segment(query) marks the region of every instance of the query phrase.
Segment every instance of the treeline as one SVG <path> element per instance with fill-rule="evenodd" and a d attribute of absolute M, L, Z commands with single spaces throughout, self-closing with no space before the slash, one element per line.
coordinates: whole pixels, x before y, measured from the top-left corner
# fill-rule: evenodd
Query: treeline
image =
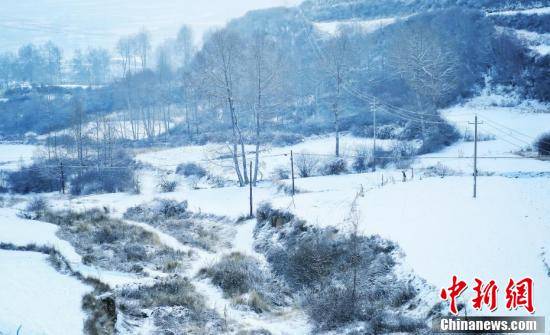
<path fill-rule="evenodd" d="M 536 0 L 509 1 L 493 0 L 440 0 L 438 1 L 426 0 L 329 0 L 307 0 L 302 3 L 301 7 L 306 15 L 312 19 L 322 21 L 338 20 L 363 18 L 365 19 L 383 17 L 390 17 L 407 15 L 435 10 L 442 10 L 454 7 L 460 7 L 466 9 L 488 10 L 492 11 L 499 10 L 505 10 L 519 9 L 543 6 L 544 1 Z"/>
<path fill-rule="evenodd" d="M 201 50 L 194 47 L 191 29 L 184 26 L 176 37 L 166 41 L 153 51 L 146 31 L 121 38 L 116 48 L 120 77 L 100 88 L 54 88 L 47 85 L 9 90 L 3 95 L 9 99 L 0 103 L 4 121 L 0 129 L 4 135 L 19 136 L 30 130 L 40 134 L 74 126 L 74 100 L 82 106 L 86 123 L 93 123 L 100 118 L 104 128 L 118 141 L 148 143 L 160 140 L 175 144 L 179 143 L 230 142 L 237 178 L 243 185 L 249 181 L 248 161 L 257 162 L 257 156 L 247 157 L 244 144 L 254 144 L 258 149 L 267 143 L 283 144 L 297 142 L 304 136 L 329 132 L 335 133 L 334 155 L 340 155 L 339 136 L 345 130 L 361 136 L 373 136 L 373 113 L 377 113 L 378 127 L 392 126 L 391 138 L 422 141 L 421 152 L 433 151 L 456 140 L 456 134 L 438 115 L 438 110 L 471 95 L 484 85 L 487 76 L 496 84 L 511 86 L 530 97 L 549 100 L 549 91 L 544 78 L 548 71 L 544 58 L 533 58 L 514 35 L 495 28 L 494 23 L 483 12 L 457 8 L 428 12 L 400 20 L 373 33 L 363 30 L 360 25 L 341 26 L 334 35 L 324 35 L 295 8 L 276 8 L 251 12 L 220 30 L 206 34 Z M 95 138 L 94 129 L 102 127 L 83 125 L 84 137 Z M 257 167 L 254 167 L 253 181 L 257 178 Z"/>
<path fill-rule="evenodd" d="M 84 52 L 76 49 L 73 56 L 69 59 L 64 59 L 63 50 L 50 41 L 41 45 L 27 44 L 19 48 L 17 53 L 6 52 L 0 54 L 0 89 L 5 89 L 23 82 L 42 85 L 56 85 L 66 83 L 75 83 L 87 85 L 98 85 L 103 84 L 110 80 L 111 56 L 108 50 L 101 48 L 91 48 Z"/>

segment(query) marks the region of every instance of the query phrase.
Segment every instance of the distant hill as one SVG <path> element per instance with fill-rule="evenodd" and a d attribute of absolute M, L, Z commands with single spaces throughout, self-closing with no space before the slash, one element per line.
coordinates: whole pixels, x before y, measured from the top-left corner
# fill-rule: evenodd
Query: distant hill
<path fill-rule="evenodd" d="M 354 19 L 360 18 L 365 19 L 409 14 L 453 7 L 461 7 L 473 9 L 496 10 L 529 8 L 542 6 L 542 2 L 538 0 L 509 1 L 495 0 L 440 0 L 436 1 L 430 0 L 305 0 L 300 7 L 305 14 L 312 20 L 319 21 Z"/>

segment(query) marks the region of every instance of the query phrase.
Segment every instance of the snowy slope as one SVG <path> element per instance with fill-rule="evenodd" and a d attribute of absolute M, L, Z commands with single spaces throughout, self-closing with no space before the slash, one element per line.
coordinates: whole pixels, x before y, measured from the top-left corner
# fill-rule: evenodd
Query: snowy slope
<path fill-rule="evenodd" d="M 207 168 L 210 173 L 235 181 L 233 164 L 228 146 L 224 144 L 208 144 L 201 146 L 190 146 L 144 152 L 137 155 L 136 159 L 159 169 L 175 171 L 177 164 L 194 162 Z M 290 152 L 293 151 L 296 155 L 305 154 L 314 154 L 320 161 L 332 158 L 334 154 L 335 140 L 333 135 L 310 136 L 302 142 L 292 145 L 279 147 L 267 146 L 261 147 L 260 164 L 260 179 L 268 180 L 276 168 L 281 167 L 290 168 Z M 372 139 L 356 137 L 345 133 L 340 138 L 340 151 L 342 155 L 347 156 L 354 155 L 357 148 L 362 147 L 373 147 Z M 377 140 L 377 147 L 388 149 L 397 141 L 394 140 Z M 245 149 L 250 153 L 255 150 L 254 146 L 248 145 Z"/>
<path fill-rule="evenodd" d="M 527 9 L 515 10 L 497 11 L 489 13 L 488 15 L 514 15 L 518 14 L 531 15 L 541 15 L 550 14 L 550 7 L 541 7 L 539 8 L 533 8 Z"/>
<path fill-rule="evenodd" d="M 518 174 L 550 172 L 550 163 L 538 160 L 521 158 L 516 152 L 523 150 L 531 149 L 535 140 L 542 134 L 550 130 L 550 107 L 535 101 L 518 102 L 500 95 L 482 95 L 466 103 L 442 111 L 442 115 L 452 123 L 463 133 L 473 134 L 474 128 L 469 122 L 473 122 L 476 114 L 483 123 L 478 126 L 479 137 L 489 135 L 495 139 L 478 142 L 478 154 L 480 158 L 478 164 L 479 173 Z M 461 141 L 438 152 L 421 157 L 415 165 L 417 167 L 425 167 L 441 163 L 459 172 L 471 174 L 473 170 L 473 160 L 468 157 L 473 157 L 474 143 Z M 444 158 L 440 159 L 436 157 L 463 157 L 454 159 Z M 484 157 L 502 157 L 497 159 Z"/>
<path fill-rule="evenodd" d="M 86 315 L 81 309 L 82 297 L 92 290 L 77 279 L 60 273 L 53 269 L 47 260 L 47 256 L 39 253 L 0 250 L 0 319 L 0 333 L 15 334 L 20 327 L 18 334 L 32 334 L 36 335 L 53 334 L 82 334 L 83 324 Z"/>
<path fill-rule="evenodd" d="M 542 34 L 530 31 L 524 30 L 516 30 L 516 35 L 521 39 L 527 42 L 527 44 L 531 50 L 535 51 L 538 54 L 543 56 L 550 54 L 550 33 L 546 33 Z"/>
<path fill-rule="evenodd" d="M 353 20 L 331 21 L 315 22 L 313 23 L 316 29 L 321 32 L 331 35 L 333 35 L 337 32 L 340 27 L 357 27 L 361 28 L 364 32 L 369 33 L 373 32 L 386 26 L 395 23 L 396 18 L 381 18 L 383 19 L 365 20 Z"/>
<path fill-rule="evenodd" d="M 31 160 L 34 153 L 38 151 L 40 147 L 32 145 L 20 144 L 0 144 L 0 170 L 15 170 L 19 168 L 21 164 L 28 164 Z"/>

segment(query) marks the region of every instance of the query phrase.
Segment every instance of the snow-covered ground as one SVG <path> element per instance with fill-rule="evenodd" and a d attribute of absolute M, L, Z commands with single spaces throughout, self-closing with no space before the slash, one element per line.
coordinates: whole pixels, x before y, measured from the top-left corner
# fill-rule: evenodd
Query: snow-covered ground
<path fill-rule="evenodd" d="M 81 308 L 83 296 L 91 291 L 91 288 L 85 285 L 75 278 L 58 272 L 48 263 L 47 255 L 34 252 L 0 250 L 0 334 L 60 334 L 75 335 L 82 334 L 85 316 Z"/>
<path fill-rule="evenodd" d="M 469 101 L 463 105 L 452 107 L 443 111 L 442 115 L 453 123 L 463 133 L 473 134 L 475 127 L 471 124 L 477 113 L 479 122 L 478 131 L 481 137 L 494 139 L 478 142 L 478 170 L 480 174 L 486 173 L 509 174 L 521 174 L 545 172 L 550 172 L 550 163 L 534 159 L 528 159 L 517 154 L 521 150 L 532 149 L 534 142 L 541 134 L 550 131 L 550 106 L 531 101 L 519 103 L 513 99 L 498 95 L 483 95 Z M 473 170 L 473 158 L 474 143 L 461 140 L 439 152 L 422 156 L 414 167 L 423 167 L 432 166 L 440 163 L 458 172 L 471 174 Z M 448 157 L 458 157 L 452 160 Z"/>
<path fill-rule="evenodd" d="M 149 164 L 158 169 L 174 171 L 178 164 L 194 162 L 207 168 L 210 173 L 232 180 L 236 180 L 233 171 L 233 163 L 230 157 L 230 148 L 224 144 L 209 144 L 202 146 L 190 146 L 144 152 L 137 155 L 136 159 L 144 163 Z M 334 135 L 310 136 L 302 142 L 292 145 L 280 147 L 264 146 L 259 149 L 263 152 L 260 156 L 260 179 L 269 180 L 274 170 L 280 167 L 290 169 L 290 152 L 293 151 L 296 156 L 305 155 L 314 155 L 320 162 L 334 157 L 335 141 Z M 372 139 L 355 137 L 351 135 L 342 135 L 340 139 L 340 151 L 342 156 L 353 156 L 358 148 L 363 147 L 372 148 L 373 143 Z M 397 141 L 392 140 L 377 140 L 377 148 L 389 149 Z M 248 152 L 254 152 L 254 146 L 250 145 L 245 147 Z"/>
<path fill-rule="evenodd" d="M 20 144 L 0 144 L 0 170 L 15 170 L 19 168 L 23 164 L 27 164 L 31 161 L 33 154 L 40 148 L 34 145 Z"/>
<path fill-rule="evenodd" d="M 524 30 L 516 30 L 516 35 L 521 39 L 527 42 L 530 49 L 534 51 L 538 54 L 543 56 L 550 54 L 550 33 L 540 33 Z"/>
<path fill-rule="evenodd" d="M 489 13 L 489 15 L 514 15 L 518 14 L 531 15 L 541 15 L 550 14 L 550 7 L 538 7 L 540 8 L 535 8 L 525 9 L 515 10 L 497 11 Z"/>
<path fill-rule="evenodd" d="M 361 213 L 360 228 L 364 234 L 379 234 L 397 242 L 404 252 L 403 268 L 411 269 L 431 286 L 422 293 L 432 303 L 439 301 L 438 288 L 449 286 L 453 273 L 471 284 L 474 276 L 486 280 L 494 279 L 502 288 L 510 277 L 518 279 L 528 276 L 534 278 L 536 315 L 550 315 L 550 304 L 543 294 L 550 291 L 548 268 L 550 261 L 550 162 L 538 160 L 530 156 L 520 156 L 518 152 L 530 148 L 535 138 L 550 128 L 549 106 L 533 101 L 519 101 L 510 95 L 485 94 L 463 104 L 442 111 L 442 116 L 455 123 L 463 135 L 474 130 L 469 123 L 477 113 L 480 122 L 479 133 L 488 140 L 479 142 L 479 159 L 478 198 L 472 200 L 472 163 L 473 143 L 462 140 L 439 152 L 419 157 L 414 163 L 415 177 L 407 170 L 407 182 L 401 182 L 401 170 L 390 167 L 369 173 L 298 178 L 295 186 L 301 191 L 293 197 L 277 191 L 269 175 L 279 166 L 289 167 L 289 152 L 314 154 L 329 158 L 334 149 L 334 136 L 311 137 L 292 146 L 263 148 L 261 163 L 263 180 L 254 189 L 254 207 L 263 201 L 270 201 L 277 207 L 291 211 L 311 224 L 347 229 L 346 219 L 352 202 L 359 191 L 364 195 L 358 198 L 358 207 Z M 56 208 L 81 210 L 106 206 L 114 216 L 120 218 L 128 207 L 160 198 L 187 200 L 191 211 L 218 215 L 234 219 L 249 212 L 248 189 L 235 186 L 195 188 L 196 184 L 179 175 L 180 184 L 175 192 L 159 193 L 156 186 L 161 175 L 173 173 L 178 163 L 195 162 L 207 168 L 211 174 L 234 180 L 230 159 L 222 158 L 227 152 L 225 145 L 208 144 L 204 146 L 191 146 L 168 149 L 146 150 L 139 153 L 137 159 L 152 166 L 140 171 L 141 194 L 122 193 L 76 197 L 48 194 L 49 202 Z M 210 252 L 183 244 L 171 236 L 143 223 L 132 222 L 157 235 L 162 243 L 176 250 L 186 251 L 193 249 L 195 256 L 185 273 L 205 297 L 208 305 L 246 329 L 265 328 L 276 334 L 307 334 L 311 327 L 302 311 L 291 309 L 273 313 L 258 314 L 234 309 L 221 291 L 207 280 L 194 276 L 202 267 L 211 264 L 225 253 L 237 251 L 253 255 L 266 262 L 253 248 L 253 219 L 236 226 L 231 247 Z M 20 219 L 15 208 L 1 208 L 0 213 L 0 241 L 21 245 L 32 243 L 56 246 L 78 271 L 88 274 L 96 273 L 96 278 L 114 285 L 136 281 L 126 274 L 107 273 L 83 266 L 79 256 L 69 244 L 55 236 L 57 227 L 47 223 Z M 372 146 L 372 140 L 345 135 L 341 140 L 342 155 L 353 155 L 358 146 Z M 422 176 L 423 170 L 439 163 L 458 175 L 443 178 Z M 378 141 L 379 146 L 389 148 L 394 141 Z M 17 326 L 18 318 L 11 317 L 9 327 Z M 0 300 L 0 308 L 8 308 L 7 300 Z M 499 314 L 505 312 L 501 297 Z M 515 315 L 525 315 L 520 309 Z M 71 300 L 79 296 L 71 293 Z M 77 313 L 74 308 L 68 313 Z"/>
<path fill-rule="evenodd" d="M 327 34 L 332 35 L 336 34 L 339 28 L 348 26 L 361 28 L 364 32 L 369 33 L 373 32 L 386 26 L 395 23 L 397 19 L 395 18 L 380 18 L 382 19 L 364 20 L 347 20 L 337 21 L 315 22 L 314 23 L 315 28 L 319 31 Z"/>

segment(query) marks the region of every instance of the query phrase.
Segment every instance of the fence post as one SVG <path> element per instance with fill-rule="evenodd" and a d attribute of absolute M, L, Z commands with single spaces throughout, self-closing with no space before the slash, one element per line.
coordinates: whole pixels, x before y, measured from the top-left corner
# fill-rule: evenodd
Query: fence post
<path fill-rule="evenodd" d="M 63 194 L 65 194 L 65 186 L 64 173 L 63 162 L 60 162 L 60 182 L 62 193 Z"/>
<path fill-rule="evenodd" d="M 249 182 L 249 189 L 250 207 L 250 213 L 249 215 L 251 219 L 253 216 L 253 195 L 252 188 L 253 190 L 252 175 L 252 162 L 250 162 L 250 169 L 249 173 L 250 177 Z"/>

